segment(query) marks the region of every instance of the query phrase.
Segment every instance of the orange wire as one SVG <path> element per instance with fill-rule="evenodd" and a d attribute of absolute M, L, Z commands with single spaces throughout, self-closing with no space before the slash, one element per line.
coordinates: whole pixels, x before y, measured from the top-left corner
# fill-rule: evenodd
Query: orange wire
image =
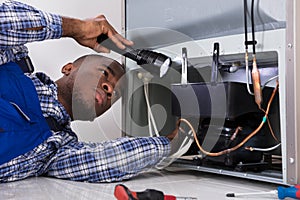
<path fill-rule="evenodd" d="M 201 152 L 202 152 L 207 155 L 210 156 L 214 157 L 224 155 L 236 150 L 242 146 L 250 139 L 255 135 L 257 134 L 257 133 L 262 127 L 267 120 L 267 116 L 269 112 L 271 103 L 273 100 L 278 89 L 278 81 L 275 87 L 271 96 L 268 103 L 267 108 L 265 112 L 265 115 L 262 121 L 258 127 L 250 134 L 240 143 L 232 148 L 226 149 L 222 151 L 214 153 L 204 150 L 200 144 L 196 134 L 195 130 L 189 121 L 183 118 L 180 118 L 179 121 L 181 122 L 185 122 L 189 127 L 191 129 L 196 143 Z"/>

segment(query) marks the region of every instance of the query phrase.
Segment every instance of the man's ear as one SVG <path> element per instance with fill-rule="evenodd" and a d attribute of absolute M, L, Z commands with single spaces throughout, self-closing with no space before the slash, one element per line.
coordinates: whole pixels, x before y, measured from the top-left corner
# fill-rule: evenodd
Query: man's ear
<path fill-rule="evenodd" d="M 62 69 L 61 68 L 61 72 L 65 75 L 68 76 L 74 67 L 75 66 L 71 63 L 67 63 L 69 64 L 64 65 Z"/>

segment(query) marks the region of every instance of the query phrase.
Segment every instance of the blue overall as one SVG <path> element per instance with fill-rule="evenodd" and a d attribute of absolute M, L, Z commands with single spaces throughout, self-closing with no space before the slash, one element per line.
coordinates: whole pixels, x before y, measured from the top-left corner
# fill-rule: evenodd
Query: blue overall
<path fill-rule="evenodd" d="M 39 101 L 36 90 L 30 78 L 27 77 L 16 63 L 11 62 L 6 64 L 0 65 L 0 165 L 33 149 L 52 135 L 52 134 L 45 119 L 42 114 Z"/>

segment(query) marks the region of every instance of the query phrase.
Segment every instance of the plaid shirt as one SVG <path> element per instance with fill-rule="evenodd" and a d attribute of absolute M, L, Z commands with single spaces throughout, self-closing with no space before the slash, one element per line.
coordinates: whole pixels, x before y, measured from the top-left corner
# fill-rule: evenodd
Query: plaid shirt
<path fill-rule="evenodd" d="M 36 88 L 43 114 L 46 117 L 53 117 L 58 123 L 64 127 L 63 131 L 53 132 L 53 136 L 49 137 L 46 141 L 25 154 L 18 157 L 0 166 L 0 182 L 6 182 L 18 180 L 33 176 L 45 175 L 72 180 L 94 182 L 104 182 L 119 181 L 130 178 L 147 169 L 154 166 L 169 154 L 170 150 L 170 145 L 169 140 L 165 137 L 147 137 L 129 138 L 125 137 L 100 143 L 95 143 L 79 142 L 76 135 L 71 129 L 70 125 L 71 119 L 65 109 L 59 102 L 57 96 L 57 86 L 49 77 L 42 73 L 38 73 L 30 76 Z M 27 42 L 60 37 L 62 32 L 61 27 L 61 17 L 45 13 L 37 10 L 29 6 L 13 1 L 8 1 L 0 6 L 0 64 L 17 59 L 21 56 L 27 55 L 27 49 L 22 45 Z M 22 28 L 38 27 L 43 26 L 43 30 L 39 31 L 21 31 Z"/>
<path fill-rule="evenodd" d="M 46 118 L 50 116 L 56 119 L 59 124 L 64 126 L 64 130 L 56 132 L 43 143 L 31 151 L 12 160 L 0 166 L 0 182 L 6 182 L 18 180 L 32 176 L 47 175 L 70 180 L 94 182 L 106 182 L 119 181 L 130 178 L 145 170 L 154 166 L 169 154 L 170 150 L 169 140 L 164 137 L 143 137 L 131 138 L 125 137 L 100 143 L 83 142 L 79 142 L 75 133 L 71 130 L 70 125 L 71 119 L 64 108 L 57 99 L 57 86 L 49 77 L 42 73 L 38 73 L 30 76 L 36 88 L 43 114 Z"/>
<path fill-rule="evenodd" d="M 36 9 L 28 5 L 19 2 L 8 0 L 4 3 L 0 4 L 0 64 L 6 63 L 10 61 L 14 61 L 26 56 L 28 53 L 28 49 L 23 45 L 29 42 L 40 41 L 48 39 L 53 39 L 60 38 L 62 34 L 61 26 L 62 22 L 61 16 L 44 12 Z M 39 30 L 24 30 L 27 29 L 35 27 L 43 27 Z"/>

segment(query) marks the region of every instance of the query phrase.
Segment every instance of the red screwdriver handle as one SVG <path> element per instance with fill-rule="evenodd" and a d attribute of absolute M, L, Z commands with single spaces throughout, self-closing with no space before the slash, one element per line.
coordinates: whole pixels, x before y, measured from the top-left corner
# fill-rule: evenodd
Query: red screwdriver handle
<path fill-rule="evenodd" d="M 137 198 L 136 193 L 131 191 L 125 186 L 121 184 L 119 184 L 115 186 L 114 195 L 115 196 L 117 200 L 137 200 Z"/>
<path fill-rule="evenodd" d="M 146 189 L 145 191 L 139 192 L 132 191 L 128 189 L 125 185 L 119 184 L 115 186 L 114 196 L 118 199 L 116 200 L 166 200 L 164 195 L 163 192 L 157 190 L 151 189 Z M 167 195 L 168 198 L 171 195 Z M 175 200 L 177 198 L 173 199 Z"/>

